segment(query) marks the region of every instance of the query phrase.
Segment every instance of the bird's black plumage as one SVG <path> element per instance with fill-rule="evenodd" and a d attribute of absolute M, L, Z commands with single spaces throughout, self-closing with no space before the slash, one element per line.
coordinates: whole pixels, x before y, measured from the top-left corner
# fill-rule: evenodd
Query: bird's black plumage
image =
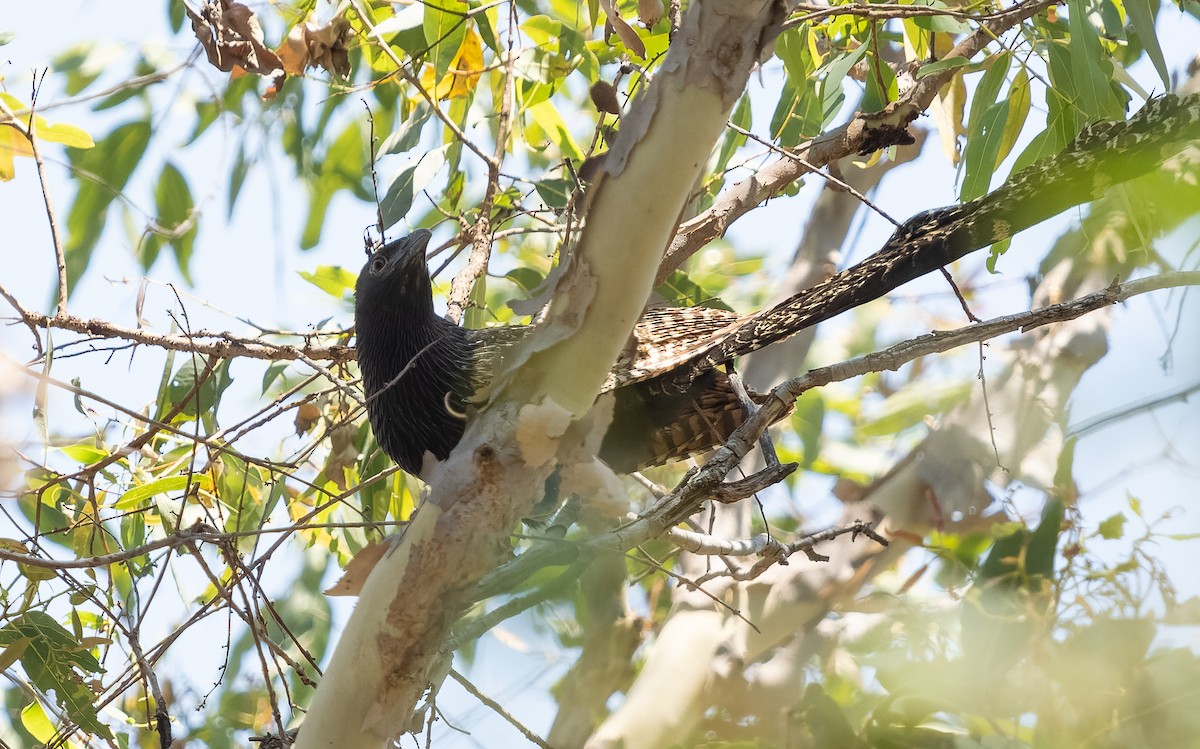
<path fill-rule="evenodd" d="M 370 255 L 359 276 L 356 287 L 355 315 L 358 357 L 372 430 L 384 451 L 409 473 L 419 474 L 426 450 L 439 460 L 445 459 L 463 435 L 466 402 L 474 391 L 474 351 L 478 344 L 468 340 L 465 330 L 435 313 L 430 280 L 425 264 L 425 251 L 431 233 L 420 229 L 409 236 L 390 242 Z"/>
<path fill-rule="evenodd" d="M 370 255 L 357 280 L 355 313 L 358 357 L 372 430 L 383 450 L 407 472 L 419 475 L 427 451 L 437 460 L 445 459 L 463 435 L 467 408 L 473 394 L 492 380 L 502 350 L 520 340 L 532 328 L 519 326 L 466 331 L 435 312 L 424 254 L 431 234 L 422 229 L 409 236 L 388 243 Z M 724 372 L 712 369 L 681 388 L 666 388 L 651 374 L 654 364 L 680 357 L 739 319 L 734 313 L 698 308 L 660 308 L 649 310 L 639 323 L 630 346 L 615 367 L 604 389 L 615 391 L 614 418 L 599 454 L 615 471 L 624 472 L 685 458 L 726 439 L 745 417 Z"/>

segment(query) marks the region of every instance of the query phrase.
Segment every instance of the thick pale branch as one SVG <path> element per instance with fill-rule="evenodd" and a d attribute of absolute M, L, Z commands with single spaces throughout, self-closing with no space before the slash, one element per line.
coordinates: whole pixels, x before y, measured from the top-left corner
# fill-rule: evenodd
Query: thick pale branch
<path fill-rule="evenodd" d="M 511 376 L 499 375 L 491 401 L 474 419 L 448 460 L 428 470 L 432 491 L 393 550 L 374 568 L 313 700 L 297 747 L 376 748 L 412 727 L 409 720 L 420 697 L 438 677 L 436 669 L 449 628 L 465 609 L 464 595 L 506 554 L 508 535 L 540 494 L 553 464 L 546 457 L 525 459 L 517 435 L 536 432 L 557 440 L 587 414 L 642 309 L 676 219 L 755 64 L 787 12 L 782 2 L 714 1 L 689 5 L 680 33 L 655 78 L 627 116 L 601 176 L 590 192 L 587 224 L 568 268 L 557 285 L 544 322 L 532 333 L 522 354 L 509 363 Z M 363 699 L 347 702 L 348 693 Z"/>

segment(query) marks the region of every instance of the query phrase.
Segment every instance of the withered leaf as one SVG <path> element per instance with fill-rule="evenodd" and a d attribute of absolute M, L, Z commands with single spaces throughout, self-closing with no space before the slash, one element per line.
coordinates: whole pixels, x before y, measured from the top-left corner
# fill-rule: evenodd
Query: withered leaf
<path fill-rule="evenodd" d="M 348 77 L 350 70 L 348 47 L 353 35 L 349 21 L 343 16 L 336 16 L 324 25 L 317 25 L 314 14 L 310 14 L 306 20 L 295 25 L 277 51 L 283 68 L 289 75 L 300 76 L 308 66 L 321 68 L 342 78 Z"/>
<path fill-rule="evenodd" d="M 604 113 L 615 115 L 620 115 L 621 111 L 616 89 L 609 83 L 605 81 L 598 81 L 590 87 L 590 96 L 593 103 L 597 110 Z"/>
<path fill-rule="evenodd" d="M 370 573 L 393 543 L 393 538 L 389 537 L 379 541 L 372 541 L 357 552 L 347 565 L 342 575 L 334 585 L 323 591 L 326 596 L 357 596 Z"/>
<path fill-rule="evenodd" d="M 646 52 L 644 44 L 634 29 L 620 17 L 614 0 L 600 0 L 601 5 L 607 17 L 606 38 L 608 27 L 613 30 L 629 50 L 639 58 L 645 58 Z"/>
<path fill-rule="evenodd" d="M 228 0 L 207 0 L 198 11 L 185 5 L 194 33 L 205 50 L 208 59 L 213 66 L 225 72 L 235 72 L 236 68 L 268 77 L 282 68 L 282 63 L 275 53 L 264 45 L 262 29 L 255 14 L 248 6 Z"/>
<path fill-rule="evenodd" d="M 638 13 L 640 21 L 648 28 L 652 26 L 664 16 L 662 0 L 638 0 Z"/>

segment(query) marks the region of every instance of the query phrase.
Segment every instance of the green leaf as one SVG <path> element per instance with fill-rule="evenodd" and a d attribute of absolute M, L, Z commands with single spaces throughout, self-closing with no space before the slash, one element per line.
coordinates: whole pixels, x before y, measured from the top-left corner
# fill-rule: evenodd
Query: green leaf
<path fill-rule="evenodd" d="M 320 169 L 316 177 L 309 182 L 310 199 L 309 214 L 301 240 L 301 249 L 310 249 L 319 241 L 325 215 L 335 193 L 343 189 L 349 189 L 362 199 L 371 200 L 375 196 L 366 190 L 363 177 L 367 173 L 365 131 L 360 122 L 351 121 L 336 138 L 319 161 Z M 318 129 L 324 126 L 319 124 Z"/>
<path fill-rule="evenodd" d="M 168 19 L 172 32 L 178 33 L 182 27 L 185 16 L 185 3 L 170 1 L 167 3 L 168 7 Z"/>
<path fill-rule="evenodd" d="M 775 43 L 775 54 L 783 63 L 788 78 L 794 82 L 798 83 L 807 79 L 811 74 L 813 67 L 808 45 L 808 37 L 809 31 L 807 25 L 794 29 L 790 29 L 780 34 Z"/>
<path fill-rule="evenodd" d="M 1077 77 L 1076 81 L 1078 96 L 1076 103 L 1088 120 L 1121 118 L 1124 109 L 1111 86 L 1112 66 L 1101 46 L 1099 38 L 1089 19 L 1090 2 L 1086 0 L 1068 0 L 1070 35 L 1069 45 L 1072 68 Z"/>
<path fill-rule="evenodd" d="M 1019 67 L 1009 88 L 1007 99 L 1009 105 L 1008 114 L 1003 131 L 1003 135 L 996 158 L 996 164 L 1002 163 L 1009 153 L 1023 129 L 1029 113 L 1031 102 L 1029 77 L 1024 67 Z"/>
<path fill-rule="evenodd" d="M 44 745 L 49 745 L 50 741 L 56 737 L 57 732 L 53 723 L 47 715 L 40 702 L 34 701 L 24 707 L 21 711 L 21 725 L 31 735 Z"/>
<path fill-rule="evenodd" d="M 953 56 L 928 64 L 922 65 L 917 74 L 916 78 L 919 80 L 925 77 L 947 70 L 970 66 L 971 64 L 970 59 L 959 56 Z"/>
<path fill-rule="evenodd" d="M 20 657 L 21 666 L 29 680 L 45 694 L 54 693 L 58 704 L 69 720 L 74 721 L 86 734 L 111 739 L 113 734 L 99 719 L 94 695 L 84 682 L 81 672 L 89 674 L 101 673 L 102 668 L 91 652 L 79 644 L 75 635 L 45 613 L 38 611 L 28 611 L 7 622 L 0 630 L 0 646 L 6 647 L 22 640 L 28 641 Z M 44 730 L 44 726 L 37 725 L 35 713 L 29 712 L 29 718 L 35 730 Z"/>
<path fill-rule="evenodd" d="M 1124 534 L 1124 527 L 1127 520 L 1126 516 L 1122 513 L 1118 513 L 1109 517 L 1100 523 L 1096 533 L 1104 539 L 1113 540 L 1122 538 Z"/>
<path fill-rule="evenodd" d="M 428 103 L 422 100 L 418 102 L 409 115 L 393 133 L 388 136 L 379 147 L 379 154 L 394 154 L 406 152 L 415 147 L 419 142 L 424 125 L 431 117 L 433 109 Z"/>
<path fill-rule="evenodd" d="M 540 287 L 545 279 L 544 275 L 535 269 L 527 267 L 520 267 L 512 270 L 505 274 L 505 278 L 511 281 L 527 295 L 531 293 Z"/>
<path fill-rule="evenodd" d="M 718 172 L 724 171 L 733 155 L 746 141 L 746 136 L 731 128 L 724 134 L 715 166 L 713 171 Z M 743 130 L 750 131 L 752 123 L 752 117 L 749 99 L 748 95 L 743 95 L 731 114 L 730 122 Z"/>
<path fill-rule="evenodd" d="M 540 134 L 558 147 L 563 156 L 577 162 L 582 161 L 584 156 L 582 151 L 574 139 L 561 115 L 551 101 L 547 100 L 527 108 L 526 111 L 533 121 L 525 130 L 527 137 L 537 138 Z M 533 147 L 538 148 L 538 144 L 530 143 Z M 540 148 L 545 148 L 543 143 Z"/>
<path fill-rule="evenodd" d="M 468 301 L 468 306 L 465 312 L 463 323 L 466 328 L 473 329 L 483 328 L 491 319 L 491 315 L 487 307 L 487 275 L 483 274 L 478 277 L 472 286 Z"/>
<path fill-rule="evenodd" d="M 1048 113 L 1047 118 L 1047 127 L 1054 133 L 1050 150 L 1045 151 L 1044 155 L 1058 152 L 1077 135 L 1083 124 L 1080 109 L 1076 103 L 1080 96 L 1076 79 L 1072 51 L 1067 43 L 1060 41 L 1055 41 L 1048 44 L 1049 70 L 1052 85 L 1047 87 L 1045 95 Z"/>
<path fill-rule="evenodd" d="M 499 17 L 498 6 L 490 5 L 481 13 L 477 9 L 473 16 L 476 22 L 477 29 L 485 45 L 498 55 L 502 53 L 502 48 L 498 40 L 499 36 L 497 32 Z"/>
<path fill-rule="evenodd" d="M 882 110 L 890 103 L 898 98 L 898 83 L 894 73 L 890 66 L 881 62 L 878 56 L 872 51 L 867 57 L 869 69 L 866 75 L 866 90 L 860 108 L 864 112 L 877 112 Z"/>
<path fill-rule="evenodd" d="M 1005 51 L 992 58 L 989 66 L 981 78 L 972 98 L 968 121 L 967 133 L 969 138 L 974 136 L 978 130 L 985 114 L 996 102 L 1008 72 L 1011 56 L 1009 52 Z"/>
<path fill-rule="evenodd" d="M 36 135 L 42 141 L 59 143 L 68 147 L 84 149 L 93 148 L 95 144 L 87 131 L 77 126 L 66 123 L 47 123 L 39 117 L 35 117 Z"/>
<path fill-rule="evenodd" d="M 12 41 L 16 36 L 15 32 L 0 32 L 0 46 L 6 45 Z"/>
<path fill-rule="evenodd" d="M 964 169 L 964 176 L 960 190 L 960 201 L 970 201 L 987 193 L 995 173 L 1004 136 L 1005 125 L 1008 120 L 1010 101 L 1006 99 L 995 104 L 987 110 L 981 123 L 972 131 L 963 155 Z"/>
<path fill-rule="evenodd" d="M 195 209 L 193 199 L 185 178 L 178 168 L 169 162 L 164 166 L 155 189 L 156 210 L 158 214 L 157 223 L 160 229 L 169 233 L 164 236 L 165 241 L 172 247 L 179 270 L 187 282 L 191 283 L 189 267 L 196 234 Z"/>
<path fill-rule="evenodd" d="M 790 79 L 785 81 L 771 121 L 771 135 L 784 147 L 792 147 L 804 140 L 818 134 L 825 123 L 837 114 L 837 109 L 841 107 L 842 99 L 835 97 L 827 102 L 832 109 L 825 110 L 821 99 L 815 95 L 814 84 L 810 81 L 796 87 Z"/>
<path fill-rule="evenodd" d="M 1074 480 L 1074 469 L 1076 449 L 1078 442 L 1078 436 L 1072 435 L 1065 439 L 1056 463 L 1056 467 L 1053 484 L 1058 496 L 1073 496 L 1076 491 Z"/>
<path fill-rule="evenodd" d="M 256 466 L 248 465 L 238 457 L 226 454 L 221 457 L 222 467 L 213 490 L 219 499 L 230 511 L 225 523 L 225 532 L 240 532 L 259 528 L 263 518 L 270 511 L 273 492 L 264 492 L 264 484 L 261 473 Z"/>
<path fill-rule="evenodd" d="M 841 54 L 833 59 L 825 66 L 826 72 L 821 88 L 821 99 L 823 103 L 823 110 L 827 116 L 831 116 L 831 109 L 835 114 L 844 99 L 844 93 L 842 89 L 842 82 L 850 70 L 863 56 L 867 50 L 867 45 L 862 45 L 855 50 Z"/>
<path fill-rule="evenodd" d="M 109 452 L 89 444 L 80 443 L 75 445 L 60 447 L 61 452 L 69 458 L 83 465 L 90 465 L 101 461 L 110 456 Z"/>
<path fill-rule="evenodd" d="M 209 491 L 213 488 L 211 476 L 206 473 L 198 473 L 190 475 L 174 475 L 160 478 L 132 488 L 123 493 L 114 505 L 114 510 L 126 512 L 142 509 L 146 500 L 154 496 L 182 490 L 192 486 Z"/>
<path fill-rule="evenodd" d="M 197 383 L 204 371 L 205 366 L 199 358 L 189 357 L 176 371 L 164 391 L 160 393 L 157 418 L 161 420 L 179 405 L 179 411 L 173 419 L 176 423 L 204 416 L 212 416 L 224 391 L 233 382 L 228 373 L 231 360 L 225 359 L 218 363 L 211 372 Z"/>
<path fill-rule="evenodd" d="M 988 555 L 978 572 L 978 578 L 981 583 L 1007 577 L 1016 571 L 1016 561 L 1019 557 L 1029 535 L 1029 531 L 1023 527 L 1019 527 L 995 539 Z"/>
<path fill-rule="evenodd" d="M 266 395 L 275 381 L 285 372 L 289 365 L 289 362 L 283 361 L 276 361 L 269 364 L 264 373 L 262 381 L 262 394 Z"/>
<path fill-rule="evenodd" d="M 435 73 L 435 81 L 439 80 L 446 74 L 466 35 L 467 27 L 467 13 L 470 9 L 468 3 L 461 0 L 440 0 L 436 3 L 426 3 L 422 25 L 426 43 L 430 46 Z"/>
<path fill-rule="evenodd" d="M 1147 55 L 1151 60 L 1167 91 L 1171 90 L 1171 81 L 1163 52 L 1156 34 L 1154 14 L 1159 4 L 1156 0 L 1124 0 L 1124 7 L 1128 15 L 1130 23 L 1133 27 Z"/>
<path fill-rule="evenodd" d="M 1000 257 L 1007 252 L 1011 245 L 1011 237 L 998 242 L 994 243 L 989 250 L 989 255 L 985 263 L 986 268 L 988 272 L 993 274 L 997 272 L 997 263 Z"/>
<path fill-rule="evenodd" d="M 838 704 L 819 684 L 812 683 L 807 686 L 799 705 L 799 715 L 813 738 L 812 745 L 822 747 L 837 747 L 841 749 L 864 749 L 868 745 L 857 736 L 852 725 Z"/>
<path fill-rule="evenodd" d="M 87 269 L 93 251 L 104 229 L 109 205 L 125 187 L 131 175 L 143 156 L 151 134 L 150 122 L 144 120 L 120 125 L 99 141 L 95 148 L 87 150 L 68 150 L 67 154 L 73 168 L 81 176 L 80 186 L 66 219 L 67 237 L 65 251 L 69 289 L 74 290 L 79 279 Z"/>
<path fill-rule="evenodd" d="M 415 196 L 429 184 L 445 164 L 448 144 L 421 156 L 417 162 L 399 172 L 389 184 L 380 203 L 380 209 L 382 213 L 385 227 L 392 226 L 404 218 L 411 208 Z"/>
<path fill-rule="evenodd" d="M 521 31 L 529 38 L 531 42 L 542 53 L 554 53 L 559 51 L 559 41 L 563 34 L 564 26 L 562 22 L 553 19 L 546 15 L 533 15 L 520 24 Z"/>
<path fill-rule="evenodd" d="M 79 94 L 94 82 L 104 72 L 116 64 L 123 52 L 119 45 L 84 42 L 69 48 L 52 59 L 51 67 L 56 73 L 66 76 L 66 93 L 71 96 Z"/>
<path fill-rule="evenodd" d="M 676 270 L 659 286 L 655 290 L 668 304 L 676 306 L 701 306 L 719 309 L 732 310 L 727 305 L 694 281 L 689 275 L 682 271 Z"/>
<path fill-rule="evenodd" d="M 1025 571 L 1031 575 L 1039 575 L 1048 579 L 1054 576 L 1054 561 L 1057 542 L 1061 530 L 1064 517 L 1064 509 L 1062 501 L 1056 498 L 1049 501 L 1044 509 L 1042 519 L 1037 527 L 1030 535 L 1029 545 L 1025 559 Z"/>
<path fill-rule="evenodd" d="M 801 441 L 803 448 L 803 458 L 802 469 L 807 469 L 813 465 L 819 454 L 824 420 L 826 409 L 825 400 L 819 391 L 814 390 L 806 393 L 796 401 L 795 408 L 789 422 Z"/>
<path fill-rule="evenodd" d="M 537 182 L 535 188 L 547 207 L 557 209 L 566 208 L 575 185 L 573 180 L 562 178 L 551 178 Z"/>
<path fill-rule="evenodd" d="M 357 278 L 357 274 L 340 266 L 330 266 L 324 265 L 315 267 L 313 272 L 299 271 L 300 277 L 324 291 L 331 296 L 340 301 L 344 301 L 353 297 Z M 266 385 L 264 380 L 264 390 Z"/>
<path fill-rule="evenodd" d="M 912 19 L 913 23 L 920 28 L 933 32 L 940 32 L 954 34 L 971 32 L 971 25 L 965 21 L 946 15 L 932 15 L 930 16 L 917 16 Z M 950 9 L 947 5 L 939 0 L 914 0 L 912 6 L 923 6 L 945 10 Z"/>
<path fill-rule="evenodd" d="M 232 219 L 239 194 L 249 170 L 255 162 L 246 156 L 244 143 L 239 145 L 230 173 L 227 200 L 227 218 Z"/>
<path fill-rule="evenodd" d="M 955 382 L 922 380 L 913 382 L 885 399 L 877 419 L 855 427 L 855 434 L 860 439 L 868 437 L 894 435 L 907 428 L 922 422 L 928 415 L 941 413 L 968 398 L 975 384 L 971 381 Z"/>

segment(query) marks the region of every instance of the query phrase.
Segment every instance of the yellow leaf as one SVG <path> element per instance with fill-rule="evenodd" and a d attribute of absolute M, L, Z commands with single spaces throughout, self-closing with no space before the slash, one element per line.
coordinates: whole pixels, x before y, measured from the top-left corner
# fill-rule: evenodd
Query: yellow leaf
<path fill-rule="evenodd" d="M 61 143 L 69 147 L 85 149 L 94 147 L 95 143 L 89 134 L 84 130 L 74 125 L 63 123 L 47 124 L 39 116 L 36 120 L 35 136 L 40 140 Z"/>
<path fill-rule="evenodd" d="M 28 129 L 31 119 L 28 105 L 10 94 L 0 92 L 0 100 L 3 104 L 0 113 L 12 112 L 19 113 L 15 119 L 22 125 L 22 129 L 12 124 L 0 125 L 0 181 L 10 181 L 15 175 L 14 156 L 32 157 L 33 151 L 23 129 Z M 77 126 L 61 123 L 50 123 L 40 116 L 34 116 L 33 121 L 33 136 L 40 141 L 62 143 L 70 147 L 83 148 L 92 148 L 95 144 L 89 134 Z"/>
<path fill-rule="evenodd" d="M 421 78 L 421 83 L 424 89 L 432 92 L 436 100 L 444 100 L 465 97 L 476 87 L 483 68 L 483 52 L 481 39 L 474 27 L 468 28 L 463 40 L 449 67 L 448 71 L 437 84 L 433 91 L 434 70 L 432 66 L 426 68 Z"/>
<path fill-rule="evenodd" d="M 38 741 L 47 743 L 57 735 L 54 724 L 46 714 L 40 703 L 35 701 L 21 709 L 21 725 Z"/>
<path fill-rule="evenodd" d="M 15 175 L 13 136 L 20 137 L 12 127 L 0 126 L 0 181 L 11 181 Z"/>

